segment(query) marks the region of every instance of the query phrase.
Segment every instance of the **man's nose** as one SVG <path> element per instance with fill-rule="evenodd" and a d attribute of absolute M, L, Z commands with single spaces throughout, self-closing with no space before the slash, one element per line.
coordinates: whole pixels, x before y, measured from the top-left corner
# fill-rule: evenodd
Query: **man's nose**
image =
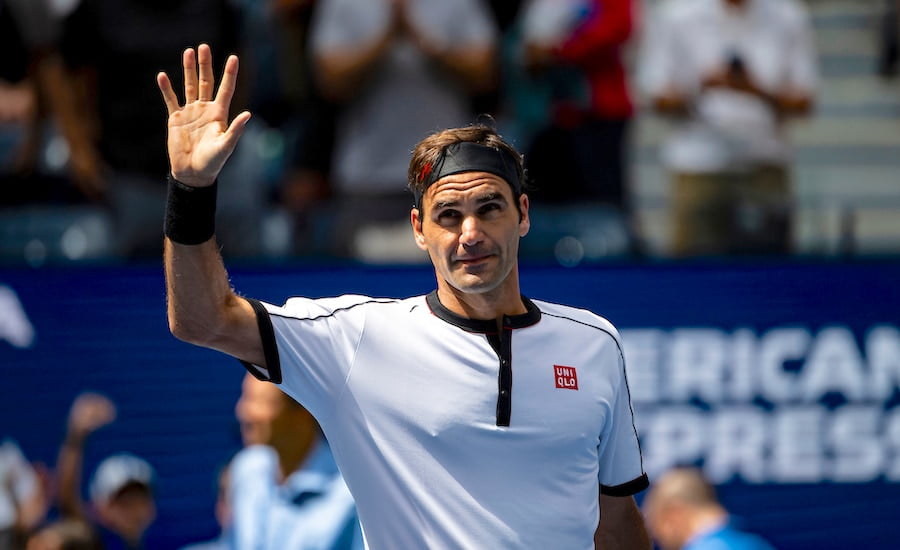
<path fill-rule="evenodd" d="M 461 226 L 460 242 L 464 245 L 469 246 L 477 244 L 483 240 L 483 235 L 481 223 L 476 216 L 466 216 L 463 220 Z"/>

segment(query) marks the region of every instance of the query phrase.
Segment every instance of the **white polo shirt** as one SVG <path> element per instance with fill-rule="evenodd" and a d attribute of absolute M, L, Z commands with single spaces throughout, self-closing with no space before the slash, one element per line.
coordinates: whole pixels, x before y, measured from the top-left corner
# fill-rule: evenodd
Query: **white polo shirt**
<path fill-rule="evenodd" d="M 626 497 L 648 486 L 635 429 L 619 334 L 609 322 L 587 311 L 525 299 L 528 313 L 504 318 L 504 330 L 498 335 L 495 322 L 464 319 L 444 308 L 434 294 L 399 300 L 352 296 L 324 299 L 291 298 L 282 308 L 250 300 L 257 313 L 266 353 L 267 372 L 246 364 L 250 370 L 277 383 L 318 418 L 354 498 L 369 549 L 545 548 L 593 549 L 593 535 L 599 518 L 598 492 Z"/>
<path fill-rule="evenodd" d="M 743 7 L 730 6 L 725 0 L 665 0 L 653 13 L 644 36 L 638 81 L 648 97 L 658 96 L 671 88 L 694 99 L 690 116 L 680 121 L 662 148 L 663 161 L 672 170 L 683 172 L 714 172 L 763 163 L 782 164 L 788 160 L 789 150 L 782 126 L 773 109 L 760 98 L 747 93 L 718 88 L 700 92 L 703 79 L 714 72 L 725 70 L 733 56 L 739 56 L 753 81 L 770 93 L 789 91 L 813 96 L 818 81 L 813 31 L 804 4 L 795 0 L 746 0 Z"/>

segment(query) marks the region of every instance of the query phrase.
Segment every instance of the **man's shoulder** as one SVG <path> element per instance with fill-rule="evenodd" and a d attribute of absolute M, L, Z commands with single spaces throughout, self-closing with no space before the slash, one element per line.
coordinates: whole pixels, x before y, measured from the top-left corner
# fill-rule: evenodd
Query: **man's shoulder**
<path fill-rule="evenodd" d="M 355 294 L 346 294 L 340 296 L 319 298 L 293 297 L 287 299 L 283 306 L 271 306 L 267 308 L 271 313 L 294 317 L 313 318 L 333 315 L 337 312 L 346 311 L 367 307 L 379 307 L 395 305 L 415 298 L 400 299 L 394 298 L 375 297 Z"/>
<path fill-rule="evenodd" d="M 557 319 L 600 330 L 609 334 L 619 342 L 620 337 L 617 329 L 609 320 L 589 310 L 561 304 L 539 300 L 532 300 L 538 307 L 541 311 L 542 315 Z"/>

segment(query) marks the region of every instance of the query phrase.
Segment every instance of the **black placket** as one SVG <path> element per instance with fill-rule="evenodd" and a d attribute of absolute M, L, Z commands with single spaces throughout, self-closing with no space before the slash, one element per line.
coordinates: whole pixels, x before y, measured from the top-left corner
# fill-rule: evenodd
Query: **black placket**
<path fill-rule="evenodd" d="M 466 318 L 453 313 L 442 305 L 438 299 L 436 291 L 429 294 L 426 299 L 430 309 L 435 315 L 443 320 L 469 332 L 483 334 L 497 355 L 499 364 L 498 377 L 498 394 L 496 410 L 496 425 L 506 427 L 510 426 L 512 402 L 512 337 L 515 329 L 527 327 L 539 322 L 541 315 L 540 310 L 527 297 L 521 296 L 528 312 L 520 315 L 506 316 L 502 317 L 502 327 L 498 333 L 496 320 L 479 320 Z"/>
<path fill-rule="evenodd" d="M 498 381 L 498 397 L 496 411 L 496 426 L 509 426 L 511 417 L 512 367 L 511 347 L 512 331 L 508 324 L 508 319 L 503 317 L 503 329 L 499 332 L 486 334 L 489 343 L 497 354 L 499 362 Z"/>

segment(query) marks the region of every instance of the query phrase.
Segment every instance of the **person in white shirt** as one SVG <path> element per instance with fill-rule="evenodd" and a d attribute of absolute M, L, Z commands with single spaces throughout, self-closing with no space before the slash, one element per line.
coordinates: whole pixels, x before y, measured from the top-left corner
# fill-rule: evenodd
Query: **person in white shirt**
<path fill-rule="evenodd" d="M 817 80 L 814 43 L 808 15 L 802 3 L 794 0 L 666 0 L 659 5 L 646 30 L 639 72 L 640 85 L 655 111 L 672 117 L 676 126 L 662 148 L 662 161 L 672 175 L 672 254 L 680 256 L 738 253 L 785 253 L 790 251 L 791 220 L 791 189 L 788 171 L 790 156 L 784 125 L 789 117 L 809 114 L 813 104 Z"/>
<path fill-rule="evenodd" d="M 231 289 L 214 235 L 216 178 L 251 115 L 244 111 L 228 123 L 228 110 L 237 74 L 238 58 L 230 56 L 215 98 L 211 50 L 205 45 L 184 52 L 185 105 L 181 105 L 167 74 L 157 78 L 169 115 L 170 193 L 165 226 L 169 326 L 177 338 L 227 353 L 241 360 L 252 375 L 276 384 L 317 418 L 356 503 L 366 546 L 371 549 L 416 548 L 608 548 L 648 549 L 651 545 L 633 495 L 649 486 L 635 428 L 619 332 L 607 320 L 588 311 L 526 298 L 519 289 L 518 245 L 531 227 L 522 156 L 490 127 L 482 124 L 439 131 L 418 142 L 409 164 L 408 181 L 416 205 L 408 213 L 414 240 L 433 262 L 438 289 L 427 295 L 396 299 L 349 296 L 322 299 L 292 298 L 282 307 L 239 296 Z"/>
<path fill-rule="evenodd" d="M 490 91 L 495 83 L 497 42 L 497 29 L 484 0 L 319 0 L 310 30 L 310 46 L 315 75 L 324 95 L 340 106 L 337 118 L 331 174 L 336 210 L 333 250 L 337 255 L 363 257 L 369 253 L 358 244 L 368 229 L 395 226 L 408 208 L 408 195 L 404 188 L 407 156 L 414 144 L 433 129 L 463 124 L 472 117 L 471 104 L 474 95 Z"/>
<path fill-rule="evenodd" d="M 15 548 L 28 532 L 41 523 L 46 516 L 49 504 L 45 488 L 38 470 L 27 460 L 17 443 L 11 439 L 0 439 L 0 548 Z"/>

